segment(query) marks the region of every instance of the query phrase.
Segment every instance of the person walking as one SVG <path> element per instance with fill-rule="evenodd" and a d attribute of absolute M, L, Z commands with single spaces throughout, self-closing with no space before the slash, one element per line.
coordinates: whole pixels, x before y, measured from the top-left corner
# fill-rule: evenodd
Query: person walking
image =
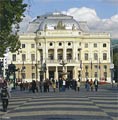
<path fill-rule="evenodd" d="M 1 91 L 1 97 L 2 103 L 3 111 L 6 112 L 8 107 L 9 102 L 9 98 L 11 98 L 10 90 L 9 89 L 6 84 L 3 83 L 3 85 Z"/>
<path fill-rule="evenodd" d="M 96 78 L 94 81 L 95 90 L 97 93 L 98 89 L 98 80 Z"/>
<path fill-rule="evenodd" d="M 80 78 L 77 82 L 77 89 L 79 93 L 80 90 Z"/>
<path fill-rule="evenodd" d="M 56 83 L 54 79 L 52 81 L 52 86 L 54 93 L 56 90 Z"/>
<path fill-rule="evenodd" d="M 92 78 L 90 81 L 90 86 L 92 92 L 93 90 L 94 84 Z"/>
<path fill-rule="evenodd" d="M 87 79 L 85 85 L 86 91 L 89 91 L 90 87 L 89 79 Z"/>

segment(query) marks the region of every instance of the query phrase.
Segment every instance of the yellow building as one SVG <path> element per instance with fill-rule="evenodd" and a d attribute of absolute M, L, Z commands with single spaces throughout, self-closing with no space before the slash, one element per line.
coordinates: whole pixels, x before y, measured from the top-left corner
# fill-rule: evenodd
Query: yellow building
<path fill-rule="evenodd" d="M 74 20 L 72 16 L 69 16 L 58 13 L 51 13 L 53 14 L 42 15 L 44 16 L 39 16 L 29 24 L 29 26 L 26 32 L 20 35 L 21 47 L 18 52 L 14 53 L 10 53 L 9 63 L 13 62 L 19 70 L 16 74 L 17 79 L 18 78 L 22 78 L 23 81 L 40 80 L 47 78 L 53 78 L 58 80 L 58 78 L 59 78 L 63 68 L 69 74 L 65 75 L 70 79 L 74 78 L 75 79 L 81 78 L 82 81 L 85 81 L 87 79 L 93 79 L 97 78 L 100 80 L 105 80 L 105 79 L 109 82 L 111 81 L 110 66 L 111 61 L 110 56 L 110 34 L 108 33 L 97 33 L 89 32 L 89 30 L 85 22 L 78 22 Z M 65 64 L 65 66 L 60 65 L 63 61 Z M 46 65 L 46 70 L 44 69 L 45 67 Z M 22 68 L 26 68 L 24 69 L 22 71 Z"/>

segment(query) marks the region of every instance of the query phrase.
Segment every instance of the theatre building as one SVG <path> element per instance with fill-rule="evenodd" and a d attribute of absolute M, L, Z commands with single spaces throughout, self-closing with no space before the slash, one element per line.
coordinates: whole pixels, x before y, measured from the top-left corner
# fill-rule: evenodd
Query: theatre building
<path fill-rule="evenodd" d="M 110 66 L 111 62 L 110 55 L 110 34 L 108 33 L 103 32 L 99 33 L 91 32 L 89 30 L 86 22 L 82 21 L 79 22 L 75 20 L 72 16 L 65 15 L 60 13 L 50 13 L 52 14 L 48 14 L 40 16 L 39 16 L 31 22 L 30 22 L 27 30 L 25 33 L 21 34 L 19 38 L 21 42 L 21 49 L 14 53 L 9 53 L 9 60 L 8 58 L 9 63 L 14 63 L 18 69 L 20 70 L 16 71 L 16 78 L 21 79 L 24 81 L 40 80 L 44 80 L 46 78 L 53 78 L 57 80 L 61 75 L 63 68 L 67 74 L 65 75 L 69 79 L 73 79 L 73 78 L 77 80 L 79 77 L 83 82 L 87 79 L 93 79 L 97 78 L 99 80 L 105 80 L 109 82 L 111 81 Z M 61 64 L 64 63 L 64 65 Z"/>

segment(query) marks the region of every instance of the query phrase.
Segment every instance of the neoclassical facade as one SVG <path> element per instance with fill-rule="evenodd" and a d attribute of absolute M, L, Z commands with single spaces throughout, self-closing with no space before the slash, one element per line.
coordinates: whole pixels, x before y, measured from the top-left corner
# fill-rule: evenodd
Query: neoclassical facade
<path fill-rule="evenodd" d="M 58 80 L 58 78 L 62 76 L 61 75 L 63 69 L 63 67 L 67 74 L 66 77 L 70 79 L 76 79 L 81 78 L 82 81 L 85 81 L 87 79 L 93 79 L 97 78 L 100 80 L 105 80 L 109 82 L 111 81 L 110 64 L 111 64 L 110 53 L 110 34 L 108 33 L 99 33 L 89 32 L 89 30 L 85 22 L 78 22 L 74 20 L 72 16 L 69 16 L 58 13 L 54 13 L 50 14 L 39 16 L 34 20 L 30 23 L 26 33 L 21 34 L 19 40 L 20 38 L 21 44 L 21 49 L 15 53 L 9 53 L 10 55 L 9 60 L 8 58 L 9 64 L 12 62 L 17 66 L 15 67 L 20 69 L 16 73 L 16 78 L 21 79 L 21 77 L 23 81 L 39 80 L 43 80 L 46 78 L 53 78 Z M 65 64 L 64 66 L 60 63 L 64 62 Z"/>

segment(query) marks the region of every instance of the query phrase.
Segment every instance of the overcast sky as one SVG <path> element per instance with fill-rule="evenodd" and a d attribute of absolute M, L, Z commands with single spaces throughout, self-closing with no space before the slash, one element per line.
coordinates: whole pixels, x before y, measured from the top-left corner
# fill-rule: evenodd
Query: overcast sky
<path fill-rule="evenodd" d="M 118 0 L 24 0 L 24 2 L 29 4 L 25 13 L 26 16 L 21 24 L 21 30 L 25 30 L 25 29 L 27 26 L 29 21 L 32 21 L 35 17 L 48 13 L 55 12 L 55 11 L 64 13 L 65 14 L 73 16 L 77 21 L 87 21 L 87 23 L 90 28 L 91 29 L 95 31 L 108 32 L 110 32 L 113 38 L 118 38 Z"/>

